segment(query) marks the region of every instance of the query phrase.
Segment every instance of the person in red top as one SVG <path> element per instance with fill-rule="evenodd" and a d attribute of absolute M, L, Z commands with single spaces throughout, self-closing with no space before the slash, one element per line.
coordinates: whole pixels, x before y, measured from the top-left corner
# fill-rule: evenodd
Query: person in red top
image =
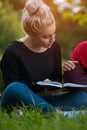
<path fill-rule="evenodd" d="M 83 68 L 87 69 L 87 41 L 82 41 L 84 42 L 79 43 L 76 47 L 72 52 L 72 58 L 73 60 L 77 60 L 79 63 L 79 65 L 80 63 Z"/>
<path fill-rule="evenodd" d="M 64 64 L 63 68 L 64 72 L 64 76 L 62 77 L 64 77 L 64 81 L 66 82 L 70 82 L 75 83 L 83 84 L 87 85 L 87 41 L 84 41 L 78 44 L 77 45 L 74 49 L 71 54 L 72 60 L 73 61 L 68 61 Z"/>

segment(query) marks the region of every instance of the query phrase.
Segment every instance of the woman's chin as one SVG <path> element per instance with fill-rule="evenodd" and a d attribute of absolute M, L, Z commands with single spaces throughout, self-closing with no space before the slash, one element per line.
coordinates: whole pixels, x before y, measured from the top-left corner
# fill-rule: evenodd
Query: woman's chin
<path fill-rule="evenodd" d="M 49 43 L 48 48 L 52 48 L 50 47 L 54 44 L 50 44 Z"/>
<path fill-rule="evenodd" d="M 46 45 L 45 44 L 44 48 L 50 48 L 53 44 L 54 43 Z"/>

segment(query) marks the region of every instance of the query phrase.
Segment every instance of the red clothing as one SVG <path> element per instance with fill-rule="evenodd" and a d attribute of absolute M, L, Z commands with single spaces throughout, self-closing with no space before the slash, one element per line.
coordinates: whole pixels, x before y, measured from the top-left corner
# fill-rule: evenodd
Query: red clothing
<path fill-rule="evenodd" d="M 87 69 L 87 41 L 82 41 L 84 42 L 79 43 L 76 47 L 72 52 L 72 59 L 75 60 L 79 61 L 80 64 L 86 69 Z"/>

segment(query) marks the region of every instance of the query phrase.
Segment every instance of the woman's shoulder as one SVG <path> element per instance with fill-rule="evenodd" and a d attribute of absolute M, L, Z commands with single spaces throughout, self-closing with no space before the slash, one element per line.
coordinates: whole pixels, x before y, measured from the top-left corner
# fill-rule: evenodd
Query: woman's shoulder
<path fill-rule="evenodd" d="M 22 42 L 15 40 L 16 41 L 11 41 L 7 46 L 5 50 L 5 52 L 10 52 L 8 51 L 13 52 L 19 50 L 21 50 L 19 49 L 23 46 Z"/>
<path fill-rule="evenodd" d="M 6 50 L 8 50 L 18 47 L 20 44 L 20 42 L 15 40 L 16 41 L 12 41 L 7 45 Z"/>

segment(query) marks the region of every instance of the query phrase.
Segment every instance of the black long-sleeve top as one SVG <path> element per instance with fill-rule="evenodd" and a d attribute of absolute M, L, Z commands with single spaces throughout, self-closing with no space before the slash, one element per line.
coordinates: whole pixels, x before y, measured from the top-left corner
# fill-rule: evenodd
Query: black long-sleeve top
<path fill-rule="evenodd" d="M 51 80 L 57 81 L 61 81 L 62 80 L 62 76 L 61 59 L 61 54 L 60 45 L 56 40 L 53 44 L 52 47 L 46 50 L 45 52 L 39 53 L 34 52 L 28 49 L 23 43 L 24 42 L 16 41 L 12 41 L 8 46 L 5 51 L 2 58 L 1 63 L 1 68 L 3 76 L 3 80 L 5 85 L 5 87 L 10 83 L 16 81 L 22 82 L 28 85 L 31 89 L 36 91 L 37 88 L 35 87 L 34 89 L 35 82 L 49 78 Z"/>

